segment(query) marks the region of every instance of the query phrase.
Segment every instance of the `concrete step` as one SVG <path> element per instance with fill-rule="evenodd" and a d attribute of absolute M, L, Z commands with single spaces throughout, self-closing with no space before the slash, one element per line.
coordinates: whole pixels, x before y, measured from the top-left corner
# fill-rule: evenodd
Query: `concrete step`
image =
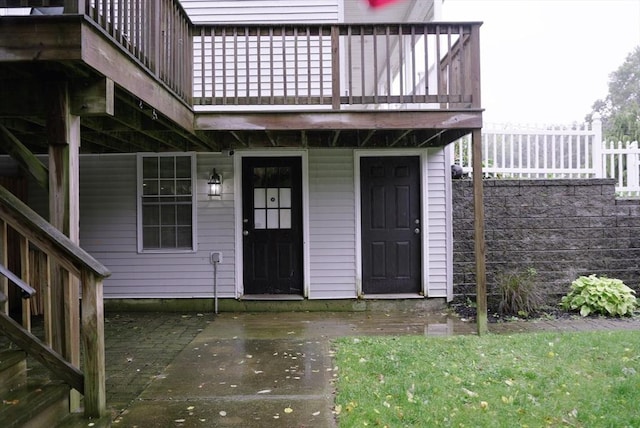
<path fill-rule="evenodd" d="M 0 427 L 7 428 L 15 428 L 19 427 L 30 428 L 51 427 L 55 426 L 65 417 L 69 414 L 69 398 L 70 386 L 60 382 L 50 382 L 41 386 L 33 385 L 24 386 L 7 393 L 0 404 Z"/>

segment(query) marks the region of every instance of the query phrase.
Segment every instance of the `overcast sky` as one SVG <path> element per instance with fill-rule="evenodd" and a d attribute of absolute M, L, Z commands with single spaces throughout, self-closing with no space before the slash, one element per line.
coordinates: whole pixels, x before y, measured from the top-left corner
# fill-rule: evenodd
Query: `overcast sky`
<path fill-rule="evenodd" d="M 482 105 L 486 110 L 484 117 L 486 123 L 551 124 L 569 124 L 583 121 L 585 115 L 590 112 L 593 102 L 608 95 L 609 74 L 617 69 L 640 42 L 640 0 L 444 0 L 443 20 L 483 21 L 481 31 Z"/>

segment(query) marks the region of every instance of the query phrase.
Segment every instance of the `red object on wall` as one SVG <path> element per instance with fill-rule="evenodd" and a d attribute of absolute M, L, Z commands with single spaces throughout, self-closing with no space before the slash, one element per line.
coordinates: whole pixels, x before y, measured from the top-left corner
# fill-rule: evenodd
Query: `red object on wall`
<path fill-rule="evenodd" d="M 373 8 L 376 8 L 384 6 L 392 3 L 397 1 L 399 0 L 368 0 L 369 5 Z"/>

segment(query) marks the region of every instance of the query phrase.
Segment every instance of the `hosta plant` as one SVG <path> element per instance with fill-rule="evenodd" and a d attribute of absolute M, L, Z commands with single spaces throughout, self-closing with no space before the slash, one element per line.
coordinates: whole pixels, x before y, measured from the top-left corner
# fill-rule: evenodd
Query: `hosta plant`
<path fill-rule="evenodd" d="M 591 276 L 581 276 L 572 283 L 570 292 L 561 299 L 561 306 L 566 309 L 571 310 L 579 310 L 582 316 L 587 316 L 590 314 L 600 314 L 614 316 L 621 316 L 632 315 L 637 306 L 637 302 L 634 291 L 618 279 L 589 275 Z"/>

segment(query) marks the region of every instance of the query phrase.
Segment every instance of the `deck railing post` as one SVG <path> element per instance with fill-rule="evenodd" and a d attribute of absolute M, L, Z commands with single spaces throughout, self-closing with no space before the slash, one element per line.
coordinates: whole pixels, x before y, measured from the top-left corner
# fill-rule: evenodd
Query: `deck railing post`
<path fill-rule="evenodd" d="M 103 281 L 84 268 L 81 273 L 82 293 L 82 346 L 84 358 L 84 400 L 86 417 L 99 418 L 106 415 L 106 387 L 104 333 L 103 290 Z"/>
<path fill-rule="evenodd" d="M 64 14 L 85 14 L 85 5 L 89 0 L 64 0 Z"/>
<path fill-rule="evenodd" d="M 153 74 L 160 78 L 159 69 L 159 64 L 162 53 L 161 52 L 161 44 L 162 40 L 161 33 L 161 9 L 160 2 L 156 1 L 152 1 L 150 4 L 150 15 L 151 17 L 148 32 L 149 30 L 149 44 L 150 48 L 149 57 L 149 66 Z"/>
<path fill-rule="evenodd" d="M 470 87 L 470 91 L 472 98 L 471 107 L 476 108 L 481 108 L 481 85 L 480 72 L 481 68 L 480 61 L 480 24 L 473 24 L 471 27 L 470 50 L 470 65 L 469 69 Z"/>
<path fill-rule="evenodd" d="M 340 28 L 334 24 L 331 28 L 331 42 L 332 64 L 332 108 L 335 110 L 340 110 L 341 101 L 340 100 L 341 89 L 340 80 L 341 79 L 340 72 Z"/>

